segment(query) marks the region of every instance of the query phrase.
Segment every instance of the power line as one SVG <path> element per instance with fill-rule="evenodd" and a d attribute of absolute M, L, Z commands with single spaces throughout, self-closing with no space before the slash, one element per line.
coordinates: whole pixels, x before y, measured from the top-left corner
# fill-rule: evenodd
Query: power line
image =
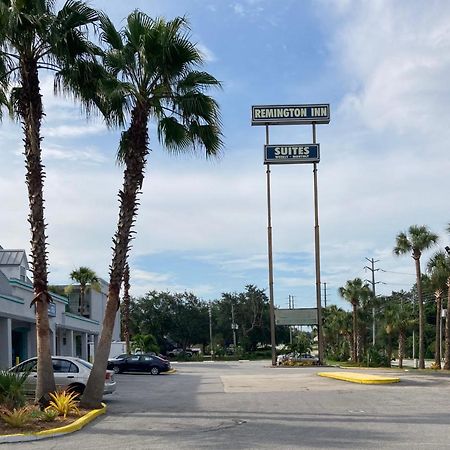
<path fill-rule="evenodd" d="M 415 274 L 399 272 L 394 271 L 390 271 L 383 269 L 379 268 L 381 269 L 376 269 L 386 273 L 390 273 L 402 275 L 416 276 Z"/>

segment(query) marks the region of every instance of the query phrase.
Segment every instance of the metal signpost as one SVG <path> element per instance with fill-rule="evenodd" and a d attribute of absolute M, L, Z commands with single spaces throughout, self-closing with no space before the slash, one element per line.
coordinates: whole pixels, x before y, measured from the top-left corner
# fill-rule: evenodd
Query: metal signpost
<path fill-rule="evenodd" d="M 252 119 L 251 124 L 257 126 L 266 126 L 266 144 L 264 148 L 264 162 L 266 166 L 267 188 L 268 226 L 268 247 L 270 319 L 272 358 L 272 365 L 276 365 L 275 314 L 273 288 L 272 224 L 271 217 L 270 164 L 286 164 L 313 163 L 313 177 L 315 230 L 315 257 L 316 289 L 318 344 L 319 362 L 323 364 L 323 344 L 321 298 L 319 225 L 318 202 L 317 164 L 320 160 L 320 148 L 316 141 L 316 124 L 328 124 L 330 120 L 330 104 L 309 104 L 307 105 L 260 105 L 252 106 Z M 312 125 L 313 144 L 293 144 L 269 145 L 269 125 L 304 125 Z"/>

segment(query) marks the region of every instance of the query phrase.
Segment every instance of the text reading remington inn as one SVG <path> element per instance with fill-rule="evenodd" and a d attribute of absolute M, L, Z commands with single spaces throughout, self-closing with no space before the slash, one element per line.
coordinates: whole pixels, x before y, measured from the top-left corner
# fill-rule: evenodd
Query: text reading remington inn
<path fill-rule="evenodd" d="M 310 113 L 307 107 L 279 107 L 277 108 L 254 108 L 254 119 L 272 119 L 295 118 L 308 118 L 312 116 L 315 117 L 328 117 L 328 107 L 312 107 Z"/>

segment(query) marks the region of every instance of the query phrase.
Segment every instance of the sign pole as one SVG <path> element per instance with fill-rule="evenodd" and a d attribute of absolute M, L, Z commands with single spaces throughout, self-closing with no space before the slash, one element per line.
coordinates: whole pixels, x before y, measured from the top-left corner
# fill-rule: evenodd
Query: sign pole
<path fill-rule="evenodd" d="M 319 364 L 323 364 L 323 341 L 322 322 L 321 299 L 321 289 L 320 266 L 320 251 L 319 228 L 318 198 L 317 164 L 314 161 L 313 167 L 314 189 L 314 206 L 315 224 L 314 228 L 315 234 L 315 261 L 316 285 L 317 320 L 318 322 L 317 328 L 318 332 L 318 350 Z M 316 123 L 312 122 L 313 139 L 313 143 L 316 144 Z"/>
<path fill-rule="evenodd" d="M 267 229 L 268 233 L 268 254 L 269 276 L 269 304 L 270 324 L 271 344 L 272 366 L 276 366 L 276 350 L 275 327 L 274 306 L 273 275 L 273 264 L 272 241 L 272 232 L 271 209 L 271 201 L 270 178 L 270 164 L 267 164 L 266 172 L 267 184 L 267 201 L 268 221 L 268 225 Z M 266 124 L 266 145 L 269 145 L 269 126 Z"/>

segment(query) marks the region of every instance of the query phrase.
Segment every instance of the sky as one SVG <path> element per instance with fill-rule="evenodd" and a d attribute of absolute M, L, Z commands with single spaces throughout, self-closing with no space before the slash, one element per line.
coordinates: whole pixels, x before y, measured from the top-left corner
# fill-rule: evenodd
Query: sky
<path fill-rule="evenodd" d="M 396 235 L 413 224 L 426 225 L 440 236 L 440 248 L 449 244 L 450 237 L 445 231 L 450 219 L 445 199 L 450 190 L 450 83 L 450 5 L 449 1 L 321 0 L 309 1 L 229 0 L 97 1 L 89 4 L 106 12 L 118 27 L 134 8 L 154 17 L 187 16 L 191 25 L 191 37 L 205 57 L 205 69 L 222 82 L 222 89 L 210 92 L 220 104 L 225 146 L 219 158 L 206 160 L 202 154 L 171 155 L 158 144 L 155 123 L 150 123 L 150 153 L 130 260 L 132 295 L 140 296 L 151 290 L 190 291 L 205 300 L 219 299 L 222 292 L 242 292 L 248 283 L 268 289 L 266 177 L 263 161 L 264 127 L 251 127 L 251 105 L 330 103 L 331 120 L 328 125 L 317 125 L 317 140 L 321 146 L 321 160 L 318 165 L 321 277 L 327 288 L 327 302 L 350 308 L 338 295 L 338 288 L 353 278 L 371 279 L 367 258 L 376 260 L 377 294 L 410 289 L 414 281 L 413 259 L 392 255 Z M 122 169 L 114 162 L 121 130 L 108 130 L 98 116 L 87 119 L 71 98 L 54 97 L 52 74 L 40 73 L 45 112 L 42 147 L 46 176 L 44 189 L 51 285 L 70 283 L 69 272 L 85 265 L 107 280 L 118 210 L 117 193 L 122 181 Z M 295 297 L 295 307 L 315 307 L 314 225 L 312 165 L 271 166 L 274 269 L 274 301 L 278 307 L 287 307 L 289 294 Z M 5 118 L 0 125 L 0 246 L 24 249 L 29 253 L 28 208 L 21 127 Z M 311 143 L 311 125 L 270 127 L 270 143 Z M 422 256 L 425 263 L 436 248 Z"/>

